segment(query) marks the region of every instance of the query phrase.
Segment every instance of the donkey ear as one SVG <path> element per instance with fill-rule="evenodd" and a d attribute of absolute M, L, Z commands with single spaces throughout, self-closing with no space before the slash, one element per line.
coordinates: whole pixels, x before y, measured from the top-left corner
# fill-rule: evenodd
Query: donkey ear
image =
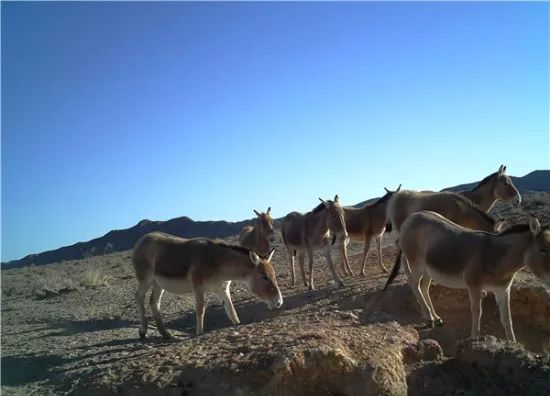
<path fill-rule="evenodd" d="M 504 165 L 501 165 L 498 170 L 498 174 L 499 176 L 503 174 L 505 170 L 505 169 Z"/>
<path fill-rule="evenodd" d="M 386 193 L 390 193 L 390 192 L 385 186 L 384 189 L 386 192 Z"/>
<path fill-rule="evenodd" d="M 400 184 L 396 190 L 395 192 L 399 192 L 401 188 L 402 184 Z"/>
<path fill-rule="evenodd" d="M 272 259 L 275 252 L 275 248 L 272 248 L 268 256 L 267 261 L 268 262 L 270 262 Z"/>
<path fill-rule="evenodd" d="M 319 197 L 318 199 L 327 207 L 328 207 L 328 203 L 321 198 Z"/>
<path fill-rule="evenodd" d="M 507 172 L 506 171 L 506 165 L 504 165 L 503 169 L 503 173 Z"/>
<path fill-rule="evenodd" d="M 253 210 L 257 217 L 260 217 L 261 216 L 259 212 L 258 211 L 254 209 L 255 210 Z"/>
<path fill-rule="evenodd" d="M 339 197 L 337 193 L 334 198 L 334 202 L 339 202 Z"/>
<path fill-rule="evenodd" d="M 249 256 L 252 262 L 253 262 L 255 266 L 258 266 L 260 263 L 260 258 L 254 251 L 250 250 L 249 252 Z"/>
<path fill-rule="evenodd" d="M 540 233 L 541 229 L 540 223 L 536 217 L 532 217 L 529 222 L 530 229 L 533 235 L 537 236 Z"/>
<path fill-rule="evenodd" d="M 500 233 L 505 230 L 506 225 L 506 221 L 504 218 L 500 218 L 495 224 L 495 231 L 496 233 Z"/>
<path fill-rule="evenodd" d="M 271 207 L 268 207 L 267 212 L 265 212 L 269 215 L 271 211 Z"/>

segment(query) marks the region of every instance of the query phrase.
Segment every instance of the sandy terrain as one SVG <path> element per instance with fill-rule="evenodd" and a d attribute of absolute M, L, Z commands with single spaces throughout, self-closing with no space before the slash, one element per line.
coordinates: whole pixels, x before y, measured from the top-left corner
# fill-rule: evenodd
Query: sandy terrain
<path fill-rule="evenodd" d="M 319 252 L 316 256 L 314 277 L 318 290 L 308 292 L 304 286 L 290 287 L 286 254 L 278 235 L 274 261 L 285 302 L 282 311 L 271 311 L 240 284 L 232 284 L 232 295 L 242 325 L 232 326 L 216 296 L 210 296 L 205 321 L 206 335 L 194 336 L 195 319 L 192 296 L 165 295 L 161 309 L 166 325 L 176 339 L 167 343 L 160 338 L 151 320 L 147 342 L 138 340 L 137 316 L 133 300 L 136 283 L 130 261 L 130 251 L 88 259 L 2 271 L 2 394 L 52 394 L 172 394 L 176 395 L 239 394 L 441 394 L 452 390 L 453 395 L 475 391 L 493 392 L 523 387 L 523 394 L 544 394 L 544 389 L 550 389 L 550 292 L 526 269 L 517 276 L 512 295 L 512 312 L 518 341 L 525 349 L 489 338 L 481 343 L 456 344 L 457 340 L 468 338 L 470 322 L 467 292 L 432 286 L 434 305 L 445 322 L 442 328 L 422 329 L 419 311 L 402 275 L 386 294 L 379 292 L 387 277 L 376 264 L 374 249 L 370 251 L 367 277 L 358 276 L 362 247 L 360 243 L 352 242 L 348 250 L 356 277 L 346 279 L 346 288 L 333 286 L 325 261 Z M 492 295 L 483 304 L 482 333 L 504 338 Z M 550 221 L 550 193 L 538 193 L 527 198 L 526 209 Z M 506 373 L 484 361 L 485 348 L 492 348 L 514 364 Z M 384 262 L 391 267 L 395 256 L 394 235 L 384 236 Z M 514 222 L 526 217 L 524 213 L 501 206 L 496 210 Z M 533 368 L 528 376 L 522 371 L 525 365 Z M 491 370 L 497 370 L 497 376 L 486 376 Z"/>

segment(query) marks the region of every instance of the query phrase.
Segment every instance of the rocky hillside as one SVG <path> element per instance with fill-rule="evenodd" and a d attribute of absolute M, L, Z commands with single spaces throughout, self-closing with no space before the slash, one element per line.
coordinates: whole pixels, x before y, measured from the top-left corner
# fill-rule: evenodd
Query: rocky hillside
<path fill-rule="evenodd" d="M 21 259 L 2 264 L 3 267 L 15 268 L 33 264 L 40 265 L 67 260 L 73 260 L 80 259 L 88 255 L 98 255 L 108 253 L 124 251 L 132 248 L 140 237 L 149 232 L 160 231 L 184 237 L 194 237 L 201 236 L 215 238 L 222 238 L 239 233 L 243 226 L 250 224 L 252 220 L 246 220 L 238 222 L 214 221 L 195 221 L 187 217 L 179 217 L 165 221 L 157 221 L 143 220 L 131 228 L 111 231 L 101 237 L 85 242 L 79 242 L 73 245 L 41 253 L 29 255 Z M 520 191 L 550 191 L 550 170 L 538 170 L 521 177 L 512 177 L 514 183 Z M 472 188 L 477 182 L 447 188 L 452 191 L 458 191 Z M 374 198 L 355 205 L 359 206 L 369 203 L 379 198 Z"/>

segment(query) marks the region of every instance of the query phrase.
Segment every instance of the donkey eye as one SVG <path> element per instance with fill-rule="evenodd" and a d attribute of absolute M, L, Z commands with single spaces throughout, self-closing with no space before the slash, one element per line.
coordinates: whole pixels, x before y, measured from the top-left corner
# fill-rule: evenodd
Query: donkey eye
<path fill-rule="evenodd" d="M 262 278 L 264 281 L 269 281 L 269 278 L 265 275 L 263 275 Z"/>

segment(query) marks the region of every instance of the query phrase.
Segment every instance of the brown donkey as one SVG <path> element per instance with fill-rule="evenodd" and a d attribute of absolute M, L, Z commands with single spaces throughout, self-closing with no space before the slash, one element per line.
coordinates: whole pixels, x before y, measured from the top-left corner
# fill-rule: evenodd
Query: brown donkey
<path fill-rule="evenodd" d="M 395 193 L 400 191 L 401 186 L 400 184 L 396 191 L 391 191 L 385 188 L 386 194 L 375 202 L 369 205 L 366 205 L 360 208 L 344 207 L 346 229 L 350 239 L 364 241 L 364 248 L 361 274 L 365 276 L 366 262 L 371 240 L 374 236 L 376 244 L 378 256 L 378 262 L 381 268 L 386 272 L 388 272 L 382 261 L 381 240 L 386 228 L 386 208 L 390 198 Z M 350 268 L 346 268 L 344 261 L 341 261 L 342 269 L 346 275 L 354 276 Z"/>
<path fill-rule="evenodd" d="M 254 251 L 259 255 L 263 257 L 267 257 L 271 250 L 270 245 L 274 240 L 274 235 L 273 220 L 270 215 L 271 209 L 270 206 L 265 213 L 260 213 L 255 210 L 254 211 L 257 217 L 255 226 L 244 226 L 239 235 L 239 244 L 243 247 Z"/>
<path fill-rule="evenodd" d="M 393 228 L 400 232 L 401 226 L 407 217 L 413 213 L 423 210 L 429 210 L 440 214 L 452 221 L 467 228 L 487 231 L 491 232 L 496 230 L 499 225 L 494 218 L 480 208 L 467 198 L 457 193 L 449 192 L 420 192 L 408 190 L 402 190 L 392 195 L 387 206 L 387 210 L 386 215 Z"/>
<path fill-rule="evenodd" d="M 139 336 L 145 337 L 147 330 L 147 321 L 144 304 L 146 292 L 152 287 L 150 305 L 160 334 L 166 338 L 170 337 L 161 319 L 160 308 L 161 299 L 165 290 L 171 293 L 178 294 L 194 293 L 196 308 L 196 335 L 204 333 L 205 292 L 213 292 L 223 301 L 226 314 L 234 324 L 240 323 L 232 302 L 229 288 L 232 280 L 246 281 L 253 293 L 267 303 L 270 309 L 282 307 L 283 299 L 277 283 L 275 272 L 270 262 L 273 256 L 273 250 L 266 259 L 260 257 L 254 252 L 239 246 L 228 245 L 222 241 L 217 241 L 204 238 L 186 239 L 154 231 L 142 237 L 135 246 L 132 259 L 138 283 L 136 295 L 136 304 L 140 319 Z"/>
<path fill-rule="evenodd" d="M 497 172 L 493 173 L 481 180 L 474 189 L 458 192 L 468 198 L 486 212 L 489 212 L 498 200 L 511 203 L 517 206 L 521 203 L 521 196 L 520 194 L 514 185 L 510 177 L 505 174 L 507 166 L 501 165 Z"/>
<path fill-rule="evenodd" d="M 442 325 L 442 321 L 435 311 L 429 295 L 429 289 L 432 278 L 439 284 L 452 288 L 468 289 L 472 319 L 471 336 L 478 336 L 480 331 L 481 307 L 482 291 L 489 291 L 494 294 L 499 308 L 500 319 L 505 331 L 507 339 L 515 341 L 510 312 L 510 289 L 515 275 L 522 267 L 529 266 L 534 274 L 550 286 L 550 231 L 548 227 L 542 228 L 536 218 L 531 218 L 529 224 L 515 225 L 500 234 L 495 234 L 467 229 L 450 221 L 439 214 L 429 211 L 422 211 L 412 214 L 402 225 L 399 240 L 399 244 L 405 261 L 410 269 L 407 273 L 409 285 L 416 297 L 424 317 L 430 325 Z M 399 256 L 384 289 L 391 283 L 397 274 L 401 261 Z"/>
<path fill-rule="evenodd" d="M 292 286 L 295 286 L 295 277 L 294 262 L 296 253 L 299 252 L 299 259 L 303 282 L 310 290 L 314 290 L 313 277 L 313 250 L 323 248 L 328 265 L 335 279 L 340 286 L 344 286 L 343 280 L 338 276 L 331 257 L 331 231 L 338 241 L 343 260 L 347 261 L 347 251 L 346 246 L 348 241 L 343 210 L 339 203 L 338 195 L 332 200 L 325 201 L 319 198 L 323 202 L 310 212 L 303 214 L 296 212 L 289 213 L 284 219 L 282 225 L 282 237 L 289 255 L 289 262 Z M 306 280 L 304 257 L 306 251 L 309 257 L 309 281 Z"/>

